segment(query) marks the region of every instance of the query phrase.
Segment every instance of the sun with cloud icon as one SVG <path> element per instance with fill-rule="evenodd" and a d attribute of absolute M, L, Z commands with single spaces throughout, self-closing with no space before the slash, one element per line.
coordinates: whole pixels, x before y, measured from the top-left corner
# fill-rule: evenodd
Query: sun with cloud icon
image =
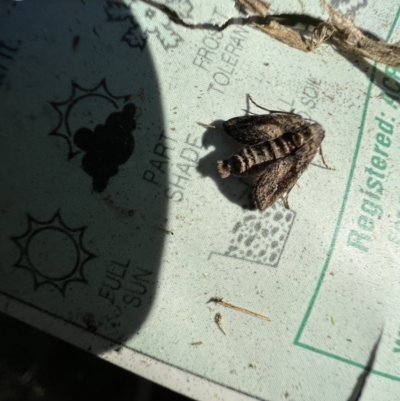
<path fill-rule="evenodd" d="M 117 96 L 112 94 L 108 88 L 104 78 L 100 83 L 91 88 L 85 88 L 72 81 L 72 92 L 66 100 L 59 102 L 49 102 L 58 114 L 58 121 L 57 125 L 50 133 L 50 135 L 63 138 L 68 143 L 68 158 L 71 159 L 82 151 L 74 144 L 73 137 L 75 132 L 83 126 L 87 128 L 94 128 L 99 122 L 99 117 L 101 118 L 113 111 L 120 110 L 130 100 L 131 96 L 127 95 Z"/>
<path fill-rule="evenodd" d="M 133 154 L 135 143 L 133 132 L 137 126 L 137 106 L 130 101 L 131 95 L 117 96 L 111 94 L 104 78 L 99 84 L 90 89 L 85 89 L 72 81 L 72 92 L 67 100 L 60 102 L 51 102 L 59 117 L 57 125 L 50 133 L 50 135 L 63 138 L 68 144 L 68 160 L 82 152 L 81 164 L 82 170 L 92 178 L 92 187 L 94 191 L 101 192 L 105 190 L 111 178 L 118 175 L 120 166 L 128 161 Z"/>
<path fill-rule="evenodd" d="M 25 233 L 19 236 L 10 237 L 18 247 L 20 251 L 20 257 L 13 267 L 25 269 L 32 275 L 36 289 L 41 286 L 46 285 L 51 285 L 57 289 L 64 295 L 68 285 L 73 282 L 88 283 L 83 273 L 84 266 L 87 262 L 95 257 L 95 255 L 86 250 L 83 245 L 83 239 L 84 233 L 87 227 L 72 228 L 67 226 L 63 221 L 59 210 L 49 221 L 38 221 L 28 214 L 28 227 Z"/>

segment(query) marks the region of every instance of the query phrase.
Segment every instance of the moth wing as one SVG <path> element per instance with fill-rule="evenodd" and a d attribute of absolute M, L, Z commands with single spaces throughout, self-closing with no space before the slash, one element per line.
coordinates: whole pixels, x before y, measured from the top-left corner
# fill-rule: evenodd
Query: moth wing
<path fill-rule="evenodd" d="M 279 114 L 269 114 L 265 115 L 257 115 L 237 117 L 228 120 L 223 123 L 223 127 L 227 135 L 239 142 L 246 144 L 255 144 L 267 141 L 271 141 L 281 136 L 286 132 L 294 130 L 301 126 L 308 124 L 303 118 L 297 115 Z"/>
<path fill-rule="evenodd" d="M 299 149 L 291 155 L 277 160 L 269 165 L 256 182 L 253 188 L 253 198 L 256 206 L 259 210 L 263 210 L 269 207 L 285 194 L 289 193 L 299 178 L 308 166 L 314 157 L 321 142 L 308 144 Z"/>

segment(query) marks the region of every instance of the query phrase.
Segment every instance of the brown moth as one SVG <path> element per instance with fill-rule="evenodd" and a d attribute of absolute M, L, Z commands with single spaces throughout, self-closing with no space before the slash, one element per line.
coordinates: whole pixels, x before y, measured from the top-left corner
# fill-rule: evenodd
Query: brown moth
<path fill-rule="evenodd" d="M 243 176 L 251 175 L 256 177 L 253 189 L 253 199 L 257 209 L 264 210 L 281 197 L 285 205 L 288 209 L 287 196 L 301 175 L 306 169 L 320 148 L 324 135 L 324 130 L 320 124 L 313 122 L 293 113 L 270 111 L 259 106 L 248 96 L 250 100 L 258 107 L 270 112 L 270 114 L 235 117 L 224 122 L 223 126 L 227 135 L 239 142 L 246 144 L 243 148 L 232 154 L 228 160 L 221 160 L 217 162 L 218 170 L 223 179 L 230 175 Z M 321 157 L 324 163 L 323 157 L 320 150 Z"/>

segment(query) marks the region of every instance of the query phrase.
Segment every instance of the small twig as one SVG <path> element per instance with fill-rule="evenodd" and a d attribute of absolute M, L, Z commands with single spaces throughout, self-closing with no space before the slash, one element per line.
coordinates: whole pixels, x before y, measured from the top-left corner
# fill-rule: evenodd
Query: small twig
<path fill-rule="evenodd" d="M 264 17 L 268 14 L 269 9 L 270 5 L 269 3 L 260 1 L 258 0 L 236 0 L 236 1 L 249 10 L 253 12 L 255 12 Z"/>
<path fill-rule="evenodd" d="M 222 316 L 219 312 L 217 313 L 216 313 L 215 317 L 215 321 L 217 324 L 219 328 L 224 335 L 226 335 L 226 331 L 224 329 L 222 325 Z"/>
<path fill-rule="evenodd" d="M 170 235 L 174 235 L 174 232 L 170 230 L 168 230 L 160 226 L 156 228 L 158 228 L 158 229 L 166 234 Z"/>
<path fill-rule="evenodd" d="M 224 302 L 222 298 L 216 297 L 212 297 L 209 302 L 214 302 L 226 307 L 245 313 L 263 320 L 267 321 L 271 321 L 271 319 L 270 318 L 266 316 L 241 307 L 235 305 L 225 301 Z"/>
<path fill-rule="evenodd" d="M 222 31 L 232 25 L 253 25 L 276 39 L 290 46 L 305 52 L 313 51 L 323 43 L 331 39 L 336 46 L 347 52 L 371 59 L 380 63 L 396 67 L 400 67 L 400 46 L 386 43 L 374 35 L 357 27 L 348 19 L 329 4 L 322 0 L 322 4 L 327 10 L 330 16 L 329 20 L 325 21 L 305 15 L 292 14 L 268 15 L 269 3 L 259 0 L 236 0 L 244 9 L 257 14 L 239 18 L 229 18 L 219 26 L 212 23 L 202 23 L 194 24 L 184 21 L 175 10 L 154 0 L 140 0 L 144 3 L 156 8 L 168 16 L 174 23 L 190 29 L 200 29 L 216 31 Z M 311 33 L 311 38 L 306 39 L 296 30 L 305 31 Z"/>
<path fill-rule="evenodd" d="M 198 122 L 197 123 L 197 124 L 205 128 L 213 129 L 217 128 L 214 126 L 209 124 Z"/>

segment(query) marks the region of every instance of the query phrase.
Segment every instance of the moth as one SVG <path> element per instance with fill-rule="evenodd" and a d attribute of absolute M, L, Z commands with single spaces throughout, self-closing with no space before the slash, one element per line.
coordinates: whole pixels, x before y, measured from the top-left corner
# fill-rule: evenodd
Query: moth
<path fill-rule="evenodd" d="M 269 114 L 237 117 L 228 120 L 223 123 L 223 127 L 227 135 L 246 145 L 231 155 L 229 159 L 217 161 L 218 171 L 222 178 L 226 178 L 231 174 L 237 176 L 254 176 L 255 180 L 253 186 L 253 200 L 257 209 L 263 210 L 269 207 L 281 197 L 286 208 L 289 208 L 287 198 L 289 193 L 299 178 L 309 165 L 319 149 L 322 160 L 325 165 L 321 149 L 321 144 L 324 138 L 324 129 L 319 123 L 306 119 L 292 112 L 271 111 L 260 106 L 248 95 L 248 99 L 258 107 L 269 112 Z"/>

